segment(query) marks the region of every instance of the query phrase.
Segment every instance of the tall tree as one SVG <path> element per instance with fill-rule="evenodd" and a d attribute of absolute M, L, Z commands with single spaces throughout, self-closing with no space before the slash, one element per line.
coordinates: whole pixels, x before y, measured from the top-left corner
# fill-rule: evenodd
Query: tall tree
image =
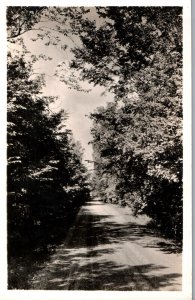
<path fill-rule="evenodd" d="M 181 8 L 151 7 L 136 8 L 128 7 L 97 8 L 98 14 L 106 20 L 99 28 L 91 25 L 81 33 L 83 45 L 73 50 L 76 57 L 71 66 L 80 70 L 82 78 L 103 86 L 108 90 L 114 92 L 116 102 L 123 103 L 114 111 L 110 110 L 110 106 L 90 116 L 95 121 L 92 133 L 94 137 L 93 144 L 98 143 L 94 147 L 97 157 L 102 157 L 97 171 L 105 176 L 99 181 L 108 186 L 109 176 L 116 183 L 114 188 L 116 196 L 123 199 L 133 207 L 135 213 L 145 212 L 154 219 L 167 234 L 171 234 L 180 238 L 182 234 L 182 21 Z"/>
<path fill-rule="evenodd" d="M 30 237 L 33 242 L 41 242 L 40 237 L 37 241 L 36 235 L 46 235 L 41 239 L 46 239 L 50 236 L 44 233 L 46 228 L 58 220 L 65 220 L 68 214 L 80 205 L 84 201 L 88 194 L 88 187 L 87 183 L 86 170 L 83 166 L 81 156 L 72 141 L 71 132 L 66 127 L 66 123 L 67 115 L 62 111 L 54 113 L 49 109 L 49 105 L 53 97 L 44 97 L 41 93 L 41 88 L 44 83 L 42 78 L 31 79 L 33 70 L 31 62 L 26 62 L 23 56 L 19 57 L 14 57 L 9 53 L 8 59 L 8 128 L 8 220 L 9 240 L 16 242 L 16 245 L 23 241 L 24 237 Z"/>

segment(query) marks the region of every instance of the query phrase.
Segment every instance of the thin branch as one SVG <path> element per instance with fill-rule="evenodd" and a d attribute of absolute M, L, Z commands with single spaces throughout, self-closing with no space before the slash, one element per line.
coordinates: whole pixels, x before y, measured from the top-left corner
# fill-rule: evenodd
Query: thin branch
<path fill-rule="evenodd" d="M 30 77 L 34 75 L 40 75 L 44 76 L 53 77 L 55 76 L 55 72 L 53 75 L 51 75 L 44 73 L 42 73 L 34 72 L 30 74 Z"/>
<path fill-rule="evenodd" d="M 39 27 L 43 30 L 45 30 L 42 28 L 45 28 L 59 33 L 64 35 L 70 39 L 74 45 L 78 47 L 78 46 L 75 42 L 72 37 L 67 34 L 69 33 L 64 34 L 62 31 L 55 29 L 45 26 L 41 26 L 43 27 Z"/>
<path fill-rule="evenodd" d="M 6 38 L 8 39 L 8 40 L 19 37 L 20 36 L 29 31 L 45 31 L 41 29 L 41 28 L 39 29 L 28 29 L 24 31 L 19 34 L 14 35 Z"/>

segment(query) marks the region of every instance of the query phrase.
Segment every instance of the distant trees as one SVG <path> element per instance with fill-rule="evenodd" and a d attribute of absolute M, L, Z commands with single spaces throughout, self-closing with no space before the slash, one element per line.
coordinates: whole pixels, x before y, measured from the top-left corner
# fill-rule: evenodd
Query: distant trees
<path fill-rule="evenodd" d="M 52 227 L 57 226 L 58 222 L 66 220 L 71 213 L 81 205 L 88 195 L 88 187 L 86 170 L 82 163 L 81 158 L 82 154 L 73 140 L 71 131 L 66 128 L 66 124 L 67 114 L 62 110 L 56 113 L 52 112 L 49 108 L 49 104 L 53 101 L 52 97 L 44 97 L 41 93 L 41 88 L 44 83 L 42 77 L 35 78 L 33 75 L 32 63 L 25 61 L 24 56 L 12 56 L 9 52 L 7 74 L 8 88 L 7 93 L 8 97 L 8 113 L 7 117 L 8 125 L 8 149 L 7 153 L 8 159 L 8 172 L 7 176 L 8 196 L 8 236 L 10 243 L 14 242 L 17 245 L 32 243 L 39 243 L 50 238 Z"/>

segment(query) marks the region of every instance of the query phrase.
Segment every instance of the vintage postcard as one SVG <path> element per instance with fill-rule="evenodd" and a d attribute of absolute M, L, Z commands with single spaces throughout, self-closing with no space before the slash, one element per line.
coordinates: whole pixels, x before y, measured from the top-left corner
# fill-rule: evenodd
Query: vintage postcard
<path fill-rule="evenodd" d="M 2 8 L 3 38 L 2 61 L 5 78 L 2 120 L 2 161 L 4 168 L 2 192 L 1 255 L 1 299 L 52 299 L 56 298 L 91 299 L 166 299 L 192 300 L 192 254 L 191 121 L 191 14 L 190 1 L 158 1 L 127 1 L 123 3 L 96 1 L 89 2 L 73 1 L 36 1 L 32 3 L 25 1 L 4 1 Z"/>

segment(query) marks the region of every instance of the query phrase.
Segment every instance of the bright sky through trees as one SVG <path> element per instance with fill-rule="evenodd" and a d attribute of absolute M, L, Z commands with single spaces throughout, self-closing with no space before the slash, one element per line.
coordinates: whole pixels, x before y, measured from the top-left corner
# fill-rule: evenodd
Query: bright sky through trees
<path fill-rule="evenodd" d="M 57 69 L 58 64 L 63 62 L 63 69 L 61 73 L 62 77 L 65 77 L 64 69 L 70 74 L 69 64 L 73 56 L 70 51 L 70 46 L 79 45 L 79 40 L 77 37 L 71 38 L 64 37 L 63 35 L 59 35 L 61 39 L 59 45 L 54 45 L 50 44 L 49 47 L 41 40 L 34 42 L 33 39 L 37 36 L 37 31 L 30 30 L 23 34 L 22 36 L 24 43 L 31 55 L 45 55 L 50 57 L 51 59 L 46 61 L 43 59 L 37 61 L 34 65 L 35 76 L 38 74 L 45 74 L 45 85 L 43 88 L 43 94 L 46 96 L 55 96 L 59 98 L 53 103 L 52 103 L 50 107 L 52 111 L 57 111 L 60 109 L 64 109 L 68 113 L 69 117 L 66 123 L 68 127 L 72 130 L 75 140 L 79 140 L 83 148 L 85 149 L 84 154 L 84 160 L 92 160 L 92 147 L 89 143 L 91 140 L 90 128 L 92 123 L 88 116 L 92 111 L 99 106 L 104 106 L 107 102 L 112 101 L 114 96 L 110 93 L 104 95 L 100 95 L 104 92 L 104 88 L 90 84 L 86 82 L 79 82 L 85 91 L 90 89 L 90 92 L 79 91 L 74 89 L 70 89 L 69 86 L 60 81 L 59 77 L 54 75 Z M 97 26 L 100 22 L 95 12 L 95 8 L 91 8 L 91 12 L 87 14 L 87 18 L 94 20 L 96 18 Z M 43 24 L 39 23 L 44 27 L 53 28 L 55 23 L 51 22 L 45 22 L 43 17 Z M 19 49 L 17 44 L 8 45 L 15 50 Z M 59 47 L 63 44 L 69 45 L 65 51 Z M 91 168 L 91 164 L 86 163 L 90 169 Z M 39 24 L 34 26 L 39 27 Z"/>

